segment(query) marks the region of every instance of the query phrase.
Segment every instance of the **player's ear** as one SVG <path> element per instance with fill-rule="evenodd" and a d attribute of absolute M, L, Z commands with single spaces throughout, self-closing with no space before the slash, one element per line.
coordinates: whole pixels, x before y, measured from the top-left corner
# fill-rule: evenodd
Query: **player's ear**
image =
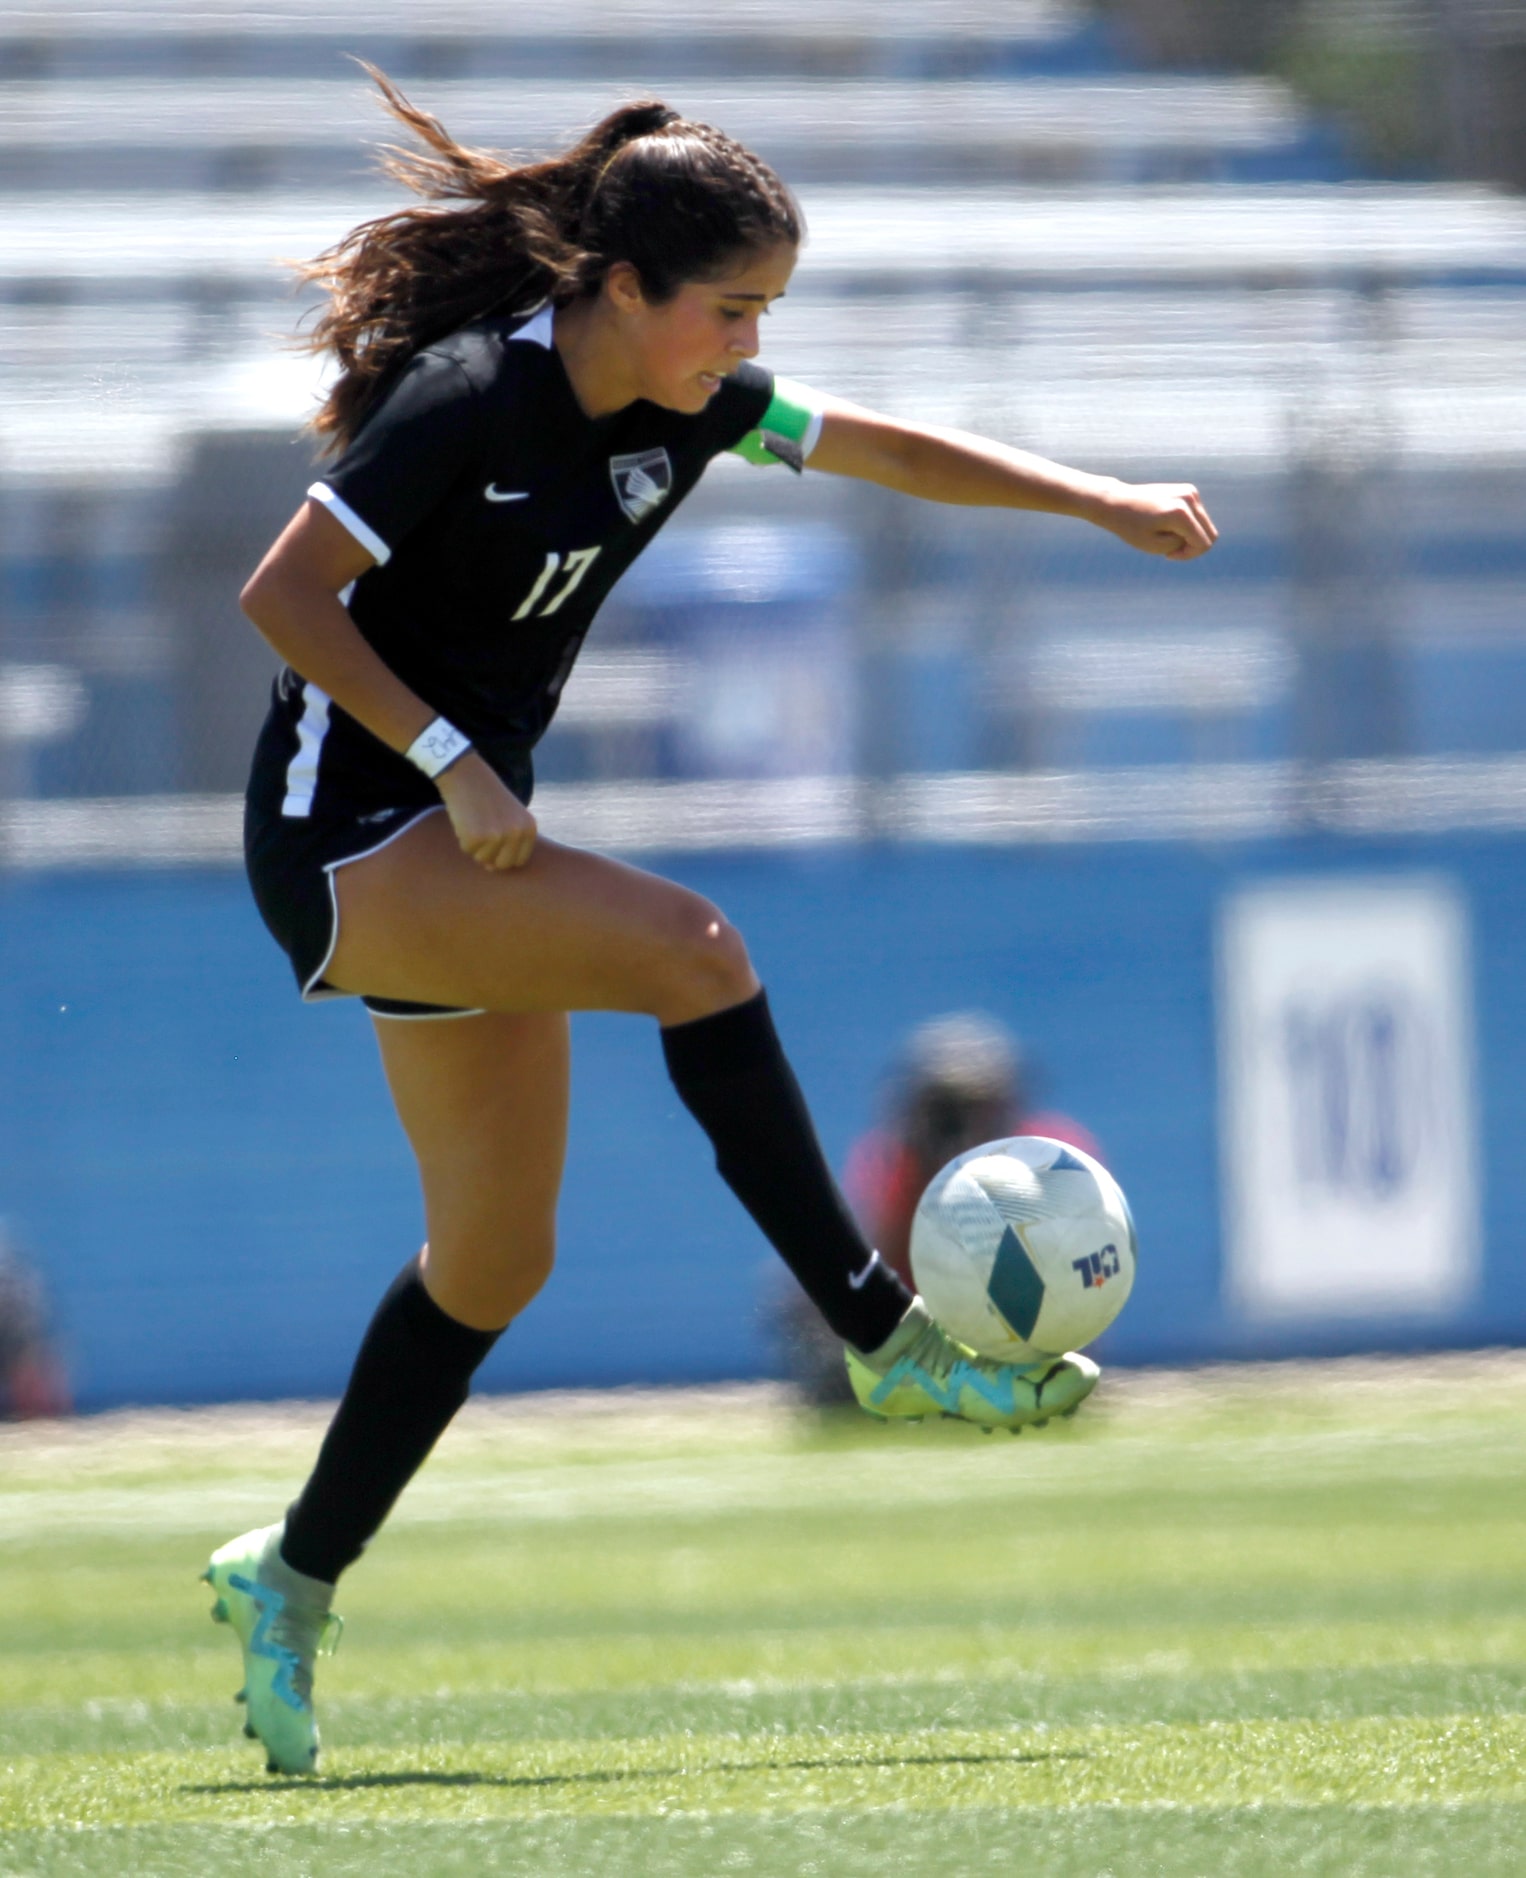
<path fill-rule="evenodd" d="M 612 263 L 604 277 L 604 291 L 617 311 L 623 313 L 633 313 L 642 310 L 647 304 L 639 272 L 630 261 L 621 260 Z"/>

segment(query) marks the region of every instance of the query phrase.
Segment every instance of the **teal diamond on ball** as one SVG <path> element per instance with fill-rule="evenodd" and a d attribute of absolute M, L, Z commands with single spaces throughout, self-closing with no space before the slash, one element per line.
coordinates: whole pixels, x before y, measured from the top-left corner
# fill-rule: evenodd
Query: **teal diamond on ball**
<path fill-rule="evenodd" d="M 1026 1341 L 1032 1336 L 1044 1298 L 1044 1281 L 1014 1229 L 1009 1224 L 1000 1241 L 988 1285 L 990 1299 L 1016 1336 Z"/>

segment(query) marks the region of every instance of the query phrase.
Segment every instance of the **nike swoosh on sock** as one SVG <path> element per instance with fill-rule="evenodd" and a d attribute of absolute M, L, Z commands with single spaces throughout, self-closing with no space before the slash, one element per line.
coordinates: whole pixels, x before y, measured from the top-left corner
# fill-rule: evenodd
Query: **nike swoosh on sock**
<path fill-rule="evenodd" d="M 848 1283 L 855 1292 L 861 1290 L 876 1267 L 882 1263 L 879 1253 L 876 1249 L 871 1255 L 870 1259 L 860 1271 L 848 1274 Z"/>

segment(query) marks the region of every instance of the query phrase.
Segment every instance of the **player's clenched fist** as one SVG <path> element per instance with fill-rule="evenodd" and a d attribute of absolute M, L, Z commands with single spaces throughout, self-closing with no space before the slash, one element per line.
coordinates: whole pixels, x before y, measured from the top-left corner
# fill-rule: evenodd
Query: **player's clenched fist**
<path fill-rule="evenodd" d="M 1179 560 L 1193 559 L 1207 552 L 1218 539 L 1218 532 L 1196 487 L 1189 484 L 1154 483 L 1137 485 L 1120 482 L 1105 497 L 1095 516 L 1099 524 L 1139 550 Z"/>
<path fill-rule="evenodd" d="M 529 861 L 536 841 L 537 823 L 532 813 L 513 794 L 481 757 L 469 751 L 437 779 L 437 785 L 462 851 L 489 870 L 504 871 L 521 867 Z"/>

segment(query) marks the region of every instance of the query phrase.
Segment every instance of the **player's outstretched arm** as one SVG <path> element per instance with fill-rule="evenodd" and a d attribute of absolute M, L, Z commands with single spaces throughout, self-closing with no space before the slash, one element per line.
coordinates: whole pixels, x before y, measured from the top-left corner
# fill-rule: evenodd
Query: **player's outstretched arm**
<path fill-rule="evenodd" d="M 821 435 L 809 459 L 811 468 L 875 483 L 932 501 L 969 506 L 1011 507 L 1073 516 L 1101 526 L 1142 551 L 1180 560 L 1194 559 L 1211 549 L 1218 533 L 1195 486 L 1171 483 L 1132 484 L 1072 469 L 971 433 L 905 423 L 846 404 L 832 404 L 824 418 Z"/>

